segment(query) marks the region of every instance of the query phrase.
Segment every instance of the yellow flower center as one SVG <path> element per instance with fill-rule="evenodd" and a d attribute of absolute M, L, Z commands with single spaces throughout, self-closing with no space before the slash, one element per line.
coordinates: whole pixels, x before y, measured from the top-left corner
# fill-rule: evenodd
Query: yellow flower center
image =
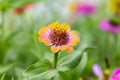
<path fill-rule="evenodd" d="M 49 27 L 51 27 L 53 29 L 49 36 L 50 40 L 51 40 L 52 44 L 57 46 L 66 45 L 68 43 L 69 39 L 69 34 L 66 32 L 69 31 L 70 28 L 66 23 L 60 24 L 57 22 L 54 23 L 50 24 Z"/>
<path fill-rule="evenodd" d="M 104 76 L 107 77 L 110 75 L 110 71 L 108 69 L 104 71 Z"/>
<path fill-rule="evenodd" d="M 120 15 L 120 0 L 111 0 L 108 5 L 110 5 L 108 6 L 112 9 L 110 10 L 113 10 L 114 13 L 118 15 L 119 13 Z"/>
<path fill-rule="evenodd" d="M 55 22 L 49 25 L 49 27 L 50 27 L 56 31 L 65 32 L 69 30 L 70 30 L 69 24 L 68 26 L 66 23 L 60 24 L 59 22 Z"/>

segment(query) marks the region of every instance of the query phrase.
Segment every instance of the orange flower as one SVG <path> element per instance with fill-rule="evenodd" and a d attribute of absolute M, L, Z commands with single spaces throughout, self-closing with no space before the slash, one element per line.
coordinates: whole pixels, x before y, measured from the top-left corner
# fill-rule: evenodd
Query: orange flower
<path fill-rule="evenodd" d="M 25 7 L 19 7 L 14 10 L 15 14 L 19 14 L 18 15 L 23 13 L 25 9 Z"/>
<path fill-rule="evenodd" d="M 74 14 L 76 11 L 78 6 L 77 2 L 73 2 L 69 4 L 71 5 L 69 7 L 70 13 Z"/>
<path fill-rule="evenodd" d="M 21 6 L 17 8 L 14 10 L 15 14 L 20 15 L 21 14 L 26 10 L 28 10 L 34 7 L 36 5 L 33 3 L 31 3 L 24 6 Z"/>
<path fill-rule="evenodd" d="M 64 23 L 60 24 L 59 22 L 55 22 L 51 24 L 46 27 L 41 28 L 38 33 L 39 35 L 39 41 L 44 43 L 45 45 L 50 46 L 51 46 L 51 51 L 55 53 L 56 53 L 61 50 L 66 50 L 68 52 L 72 52 L 74 50 L 73 47 L 74 46 L 76 46 L 79 41 L 80 43 L 80 38 L 79 38 L 77 33 L 76 31 L 72 31 L 70 30 L 70 26 L 68 24 Z"/>

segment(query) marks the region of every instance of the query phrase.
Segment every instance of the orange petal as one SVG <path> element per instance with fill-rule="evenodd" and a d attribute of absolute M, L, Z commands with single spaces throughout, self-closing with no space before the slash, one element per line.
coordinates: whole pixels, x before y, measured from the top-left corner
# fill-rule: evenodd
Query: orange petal
<path fill-rule="evenodd" d="M 78 35 L 76 31 L 71 31 L 71 33 L 72 35 L 77 36 Z"/>
<path fill-rule="evenodd" d="M 46 32 L 47 28 L 48 27 L 43 27 L 39 30 L 38 34 L 41 35 L 44 33 L 45 30 Z"/>
<path fill-rule="evenodd" d="M 51 50 L 53 53 L 57 53 L 59 50 L 59 48 L 54 46 L 53 47 L 52 45 Z"/>
<path fill-rule="evenodd" d="M 67 53 L 68 51 L 69 53 L 74 51 L 73 47 L 68 47 L 67 49 Z"/>
<path fill-rule="evenodd" d="M 66 50 L 67 48 L 67 46 L 62 46 L 61 45 L 60 50 Z"/>
<path fill-rule="evenodd" d="M 70 11 L 71 13 L 75 13 L 77 8 L 77 3 L 75 2 L 70 3 L 70 7 L 69 5 Z"/>
<path fill-rule="evenodd" d="M 80 42 L 80 38 L 78 37 L 76 37 L 75 40 L 76 42 Z"/>
<path fill-rule="evenodd" d="M 70 46 L 76 46 L 79 41 L 80 43 L 80 39 L 81 38 L 77 37 L 71 41 Z"/>
<path fill-rule="evenodd" d="M 70 44 L 70 46 L 76 46 L 78 44 L 74 41 L 73 40 Z"/>
<path fill-rule="evenodd" d="M 39 42 L 43 42 L 44 38 L 40 36 L 39 38 Z"/>
<path fill-rule="evenodd" d="M 50 46 L 50 42 L 46 39 L 43 40 L 43 41 L 45 45 Z"/>

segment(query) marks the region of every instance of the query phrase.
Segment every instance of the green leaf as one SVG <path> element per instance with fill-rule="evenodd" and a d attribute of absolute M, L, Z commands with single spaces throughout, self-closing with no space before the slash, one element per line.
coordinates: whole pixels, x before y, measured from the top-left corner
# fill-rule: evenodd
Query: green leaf
<path fill-rule="evenodd" d="M 4 73 L 1 78 L 1 80 L 4 80 L 6 74 Z"/>
<path fill-rule="evenodd" d="M 81 60 L 77 67 L 72 70 L 72 77 L 74 80 L 78 80 L 79 77 L 82 71 L 85 67 L 87 63 L 87 57 L 88 57 L 86 52 L 84 52 Z"/>
<path fill-rule="evenodd" d="M 68 67 L 64 66 L 58 66 L 57 69 L 59 71 L 66 71 L 70 70 Z"/>
<path fill-rule="evenodd" d="M 5 41 L 8 42 L 12 40 L 12 39 L 18 35 L 19 35 L 22 30 L 20 29 L 21 30 L 14 31 L 10 33 L 10 34 L 5 37 Z"/>
<path fill-rule="evenodd" d="M 58 63 L 58 65 L 62 66 L 60 67 L 65 67 L 71 69 L 72 69 L 78 65 L 80 61 L 81 57 L 81 55 L 82 55 L 84 51 L 88 51 L 86 52 L 93 50 L 97 49 L 96 48 L 92 46 L 91 47 L 91 43 L 89 41 L 92 41 L 90 40 L 88 41 L 88 38 L 87 37 L 83 37 L 81 41 L 81 43 L 78 49 L 77 49 L 72 53 L 68 54 L 62 53 L 64 54 L 60 53 L 59 57 L 60 56 Z M 73 65 L 73 63 L 74 63 L 74 64 Z"/>
<path fill-rule="evenodd" d="M 71 77 L 71 76 L 64 72 L 60 71 L 57 73 L 59 73 L 61 80 L 72 80 Z"/>
<path fill-rule="evenodd" d="M 36 78 L 36 77 L 40 77 L 36 75 L 40 75 L 40 74 L 43 75 L 43 72 L 45 74 L 46 71 L 49 71 L 51 68 L 52 66 L 51 62 L 48 60 L 47 59 L 41 59 L 38 62 L 28 67 L 23 73 L 23 74 L 22 74 L 19 79 L 21 80 L 21 79 L 23 79 L 28 77 L 30 77 L 30 80 L 33 77 L 34 78 L 35 77 Z M 36 76 L 36 77 L 35 76 Z"/>
<path fill-rule="evenodd" d="M 59 62 L 60 66 L 70 68 L 68 69 L 72 69 L 78 65 L 80 61 L 82 53 L 85 51 L 88 51 L 96 48 L 92 47 L 83 46 L 77 49 L 77 50 L 72 53 L 68 55 L 67 55 L 60 60 Z M 73 63 L 74 63 L 74 64 L 73 65 Z"/>
<path fill-rule="evenodd" d="M 17 67 L 15 69 L 15 73 L 17 77 L 21 77 L 20 76 L 24 71 L 25 70 Z"/>
<path fill-rule="evenodd" d="M 63 66 L 70 68 L 71 69 L 75 67 L 79 61 L 80 58 L 84 49 L 78 49 L 72 53 L 65 56 L 61 59 L 59 61 L 60 66 L 65 67 Z M 73 64 L 74 63 L 76 64 Z"/>
<path fill-rule="evenodd" d="M 13 76 L 11 80 L 14 80 L 14 78 Z"/>
<path fill-rule="evenodd" d="M 14 63 L 11 64 L 3 66 L 0 66 L 0 74 L 4 73 L 8 71 L 13 68 L 16 64 Z"/>
<path fill-rule="evenodd" d="M 55 70 L 50 70 L 45 72 L 44 72 L 40 74 L 28 76 L 22 79 L 22 80 L 26 80 L 26 78 L 29 78 L 29 80 L 48 80 L 55 76 L 57 73 L 57 71 Z"/>

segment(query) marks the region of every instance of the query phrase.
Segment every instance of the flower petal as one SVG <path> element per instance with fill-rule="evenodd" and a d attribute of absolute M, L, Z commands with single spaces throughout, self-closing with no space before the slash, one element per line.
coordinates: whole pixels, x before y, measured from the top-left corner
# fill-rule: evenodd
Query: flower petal
<path fill-rule="evenodd" d="M 80 39 L 81 38 L 77 37 L 75 38 L 71 41 L 69 45 L 72 46 L 76 46 L 79 41 L 80 43 Z"/>
<path fill-rule="evenodd" d="M 43 42 L 44 40 L 44 38 L 40 36 L 39 39 L 40 42 Z"/>
<path fill-rule="evenodd" d="M 67 46 L 63 45 L 65 46 L 61 46 L 60 49 L 61 50 L 66 50 L 67 48 Z"/>
<path fill-rule="evenodd" d="M 114 72 L 110 78 L 110 80 L 120 80 L 120 68 L 117 68 Z"/>
<path fill-rule="evenodd" d="M 109 22 L 109 19 L 105 18 L 107 19 L 103 19 L 100 25 L 100 29 L 104 31 L 110 31 L 111 30 L 111 26 Z"/>
<path fill-rule="evenodd" d="M 94 64 L 93 66 L 93 70 L 94 74 L 98 77 L 102 77 L 103 76 L 103 72 L 101 68 L 98 64 Z"/>
<path fill-rule="evenodd" d="M 67 49 L 67 53 L 68 51 L 69 53 L 74 51 L 73 47 L 68 47 Z"/>
<path fill-rule="evenodd" d="M 38 34 L 40 35 L 44 34 L 44 33 L 47 29 L 47 27 L 43 27 L 39 30 Z"/>
<path fill-rule="evenodd" d="M 51 50 L 53 53 L 57 53 L 59 50 L 59 48 L 54 46 L 51 46 Z"/>
<path fill-rule="evenodd" d="M 78 35 L 76 31 L 71 31 L 71 33 L 72 35 L 77 36 Z"/>
<path fill-rule="evenodd" d="M 50 46 L 52 44 L 48 41 L 50 40 L 44 39 L 43 41 L 45 45 Z"/>

